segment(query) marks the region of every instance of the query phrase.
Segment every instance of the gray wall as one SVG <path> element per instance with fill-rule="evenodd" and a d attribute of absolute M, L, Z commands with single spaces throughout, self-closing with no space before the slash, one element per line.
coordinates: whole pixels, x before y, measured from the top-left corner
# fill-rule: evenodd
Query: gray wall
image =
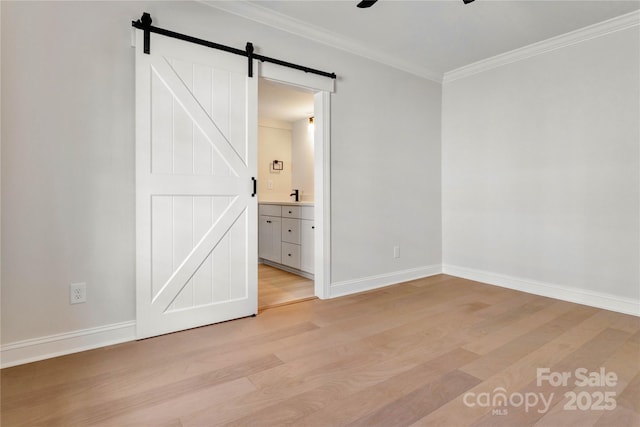
<path fill-rule="evenodd" d="M 156 25 L 240 48 L 250 40 L 265 54 L 337 73 L 340 77 L 332 101 L 332 159 L 332 283 L 427 266 L 441 264 L 440 152 L 441 86 L 373 62 L 224 13 L 198 3 L 68 2 L 2 2 L 2 14 L 2 343 L 6 343 L 121 322 L 134 319 L 134 51 L 130 46 L 130 21 L 139 18 L 143 11 L 150 11 Z M 67 302 L 70 282 L 87 282 L 87 303 L 72 306 Z M 392 245 L 400 244 L 402 258 L 392 259 Z"/>
<path fill-rule="evenodd" d="M 575 289 L 579 292 L 594 292 L 638 301 L 640 294 L 639 265 L 640 218 L 639 133 L 638 123 L 640 99 L 639 76 L 639 29 L 634 27 L 444 84 L 443 93 L 443 264 Z"/>

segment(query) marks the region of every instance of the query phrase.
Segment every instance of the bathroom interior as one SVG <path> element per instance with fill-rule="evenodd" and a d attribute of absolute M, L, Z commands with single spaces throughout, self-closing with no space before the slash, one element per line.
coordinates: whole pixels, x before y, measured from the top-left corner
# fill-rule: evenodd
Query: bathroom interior
<path fill-rule="evenodd" d="M 315 228 L 313 215 L 314 204 L 314 98 L 311 92 L 260 78 L 258 88 L 258 278 L 258 306 L 260 310 L 315 298 L 314 289 L 314 240 Z"/>

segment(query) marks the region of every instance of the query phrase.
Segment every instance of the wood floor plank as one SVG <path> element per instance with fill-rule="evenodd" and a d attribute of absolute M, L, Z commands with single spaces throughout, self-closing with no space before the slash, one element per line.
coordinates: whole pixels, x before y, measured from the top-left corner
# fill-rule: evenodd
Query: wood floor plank
<path fill-rule="evenodd" d="M 447 336 L 449 331 L 466 322 L 472 325 L 477 319 L 464 312 L 447 310 L 441 307 L 423 311 L 420 311 L 421 315 L 408 316 L 388 314 L 384 315 L 380 312 L 364 314 L 359 318 L 328 325 L 316 334 L 296 337 L 289 341 L 288 345 L 280 350 L 274 350 L 275 354 L 284 361 L 292 361 L 303 356 L 332 348 L 337 345 L 343 345 L 351 342 L 355 339 L 363 339 L 376 345 L 380 348 L 391 348 L 395 346 L 409 345 L 413 342 L 424 342 L 429 339 L 424 335 L 429 333 L 434 342 L 437 337 Z M 444 313 L 450 315 L 445 317 Z"/>
<path fill-rule="evenodd" d="M 428 384 L 403 396 L 395 401 L 383 406 L 374 412 L 347 425 L 357 427 L 367 427 L 373 425 L 408 425 L 433 411 L 479 383 L 481 380 L 463 372 L 455 370 L 444 375 L 437 381 Z"/>
<path fill-rule="evenodd" d="M 584 320 L 595 313 L 597 310 L 587 307 L 579 307 L 553 319 L 538 327 L 494 349 L 484 357 L 479 359 L 474 363 L 464 367 L 464 371 L 479 378 L 485 379 L 500 371 L 503 366 L 507 366 L 513 362 L 518 360 L 548 342 L 570 329 L 576 324 Z"/>
<path fill-rule="evenodd" d="M 446 359 L 449 364 L 461 363 L 460 360 L 468 360 L 472 353 L 452 352 L 409 369 L 408 368 L 413 365 L 405 364 L 406 368 L 403 373 L 398 373 L 402 365 L 398 363 L 386 361 L 363 370 L 361 374 L 347 381 L 329 381 L 307 392 L 301 393 L 286 401 L 269 406 L 238 419 L 229 424 L 238 426 L 255 424 L 280 425 L 293 422 L 300 425 L 330 425 L 323 422 L 313 421 L 309 419 L 300 419 L 307 415 L 315 414 L 326 406 L 347 399 L 352 402 L 358 391 L 364 390 L 377 389 L 376 386 L 392 379 L 403 378 L 402 384 L 406 388 L 409 383 L 407 379 L 411 378 L 415 379 L 419 372 L 424 379 L 426 373 L 431 373 L 432 376 L 441 375 L 433 366 L 443 367 L 442 359 Z"/>
<path fill-rule="evenodd" d="M 622 391 L 619 395 L 617 399 L 617 405 L 629 409 L 634 412 L 640 414 L 640 374 L 636 374 L 635 376 L 629 383 Z"/>
<path fill-rule="evenodd" d="M 501 387 L 510 392 L 519 390 L 536 379 L 537 368 L 555 366 L 577 350 L 601 334 L 608 326 L 592 316 L 582 322 L 575 325 L 575 327 L 509 365 L 502 365 L 502 370 L 487 379 L 470 391 L 477 394 L 491 392 Z M 478 406 L 470 407 L 464 403 L 464 395 L 452 401 L 415 423 L 416 426 L 429 425 L 439 426 L 462 425 L 471 425 L 491 412 L 491 408 Z M 580 310 L 582 306 L 572 305 L 572 309 Z M 460 370 L 466 370 L 463 365 Z"/>
<path fill-rule="evenodd" d="M 535 296 L 519 297 L 517 301 L 513 301 L 507 305 L 494 304 L 487 308 L 480 311 L 480 315 L 486 315 L 491 311 L 491 316 L 479 322 L 469 330 L 479 336 L 483 336 L 492 334 L 517 320 L 522 319 L 523 315 L 533 315 L 544 308 L 549 305 L 550 301 Z M 505 310 L 501 312 L 496 312 L 496 309 Z"/>
<path fill-rule="evenodd" d="M 640 414 L 624 407 L 620 407 L 613 411 L 605 413 L 594 426 L 597 427 L 610 427 L 614 426 L 631 427 L 636 427 L 640 425 Z"/>
<path fill-rule="evenodd" d="M 237 340 L 232 346 L 226 343 L 208 348 L 204 355 L 202 349 L 156 360 L 157 363 L 145 364 L 143 359 L 132 367 L 127 365 L 115 369 L 110 373 L 101 374 L 97 377 L 91 377 L 76 381 L 44 387 L 35 392 L 28 389 L 21 394 L 5 397 L 3 404 L 5 409 L 28 408 L 32 411 L 40 407 L 47 408 L 57 399 L 68 399 L 68 396 L 85 396 L 81 399 L 72 399 L 71 402 L 78 402 L 83 406 L 98 404 L 106 395 L 113 399 L 143 393 L 171 382 L 181 381 L 194 376 L 230 369 L 243 363 L 254 363 L 256 356 L 273 358 L 273 355 L 247 351 L 246 349 L 252 347 L 261 348 L 261 344 L 315 328 L 311 325 L 303 324 L 277 330 L 259 337 L 249 337 Z M 66 405 L 67 410 L 73 409 L 74 405 L 71 403 Z"/>
<path fill-rule="evenodd" d="M 169 381 L 162 385 L 140 393 L 132 393 L 122 397 L 113 397 L 109 394 L 104 394 L 97 392 L 102 397 L 101 402 L 90 405 L 84 405 L 80 397 L 67 401 L 62 407 L 63 411 L 51 411 L 51 405 L 47 405 L 42 411 L 35 411 L 30 407 L 29 420 L 23 423 L 18 423 L 10 418 L 6 419 L 9 425 L 91 425 L 118 416 L 128 413 L 145 406 L 154 406 L 185 394 L 196 393 L 214 386 L 245 377 L 253 372 L 266 369 L 282 362 L 274 356 L 257 359 L 251 363 L 244 363 L 223 369 L 214 370 L 207 373 L 193 376 L 174 382 Z"/>
<path fill-rule="evenodd" d="M 332 363 L 322 368 L 306 372 L 302 375 L 285 379 L 276 384 L 271 383 L 260 386 L 256 392 L 242 398 L 229 402 L 223 414 L 217 412 L 217 418 L 236 423 L 239 417 L 254 409 L 261 409 L 266 412 L 269 407 L 274 408 L 291 407 L 284 404 L 299 399 L 312 401 L 306 407 L 313 405 L 317 406 L 323 403 L 323 398 L 317 396 L 322 395 L 333 401 L 345 402 L 341 397 L 349 395 L 359 390 L 374 386 L 384 381 L 402 374 L 429 360 L 436 358 L 442 354 L 432 349 L 421 347 L 409 352 L 395 355 L 383 354 L 355 363 Z M 205 420 L 210 418 L 210 411 L 204 411 L 182 421 L 187 425 L 199 425 Z M 457 360 L 469 360 L 471 353 L 465 352 Z M 287 423 L 293 421 L 287 418 Z M 289 411 L 289 415 L 294 414 Z"/>
<path fill-rule="evenodd" d="M 554 407 L 562 404 L 566 392 L 572 391 L 575 378 L 575 369 L 579 367 L 586 368 L 589 372 L 595 371 L 619 348 L 629 339 L 629 333 L 608 328 L 567 356 L 560 362 L 550 367 L 551 372 L 571 372 L 572 378 L 567 381 L 567 385 L 552 385 L 548 382 L 543 382 L 540 386 L 535 379 L 518 390 L 510 390 L 523 394 L 543 394 L 550 402 L 550 406 Z M 535 423 L 547 413 L 541 412 L 537 406 L 535 410 L 526 411 L 524 406 L 515 407 L 511 406 L 507 416 L 494 417 L 489 413 L 473 425 L 480 427 L 497 426 L 495 427 L 517 425 L 524 422 Z M 575 415 L 568 417 L 577 421 L 581 419 L 580 412 L 576 411 Z M 589 420 L 585 417 L 584 422 Z"/>
<path fill-rule="evenodd" d="M 150 405 L 145 405 L 139 408 L 135 408 L 118 416 L 108 418 L 92 425 L 96 427 L 131 426 L 155 426 L 165 424 L 182 426 L 180 418 L 207 408 L 214 408 L 224 404 L 226 400 L 244 395 L 256 389 L 246 377 L 237 379 L 204 389 L 200 392 L 180 394 L 172 398 Z"/>
<path fill-rule="evenodd" d="M 314 284 L 313 280 L 264 264 L 258 264 L 258 308 L 261 310 L 297 300 L 301 300 L 315 297 Z"/>
<path fill-rule="evenodd" d="M 318 353 L 309 353 L 285 364 L 251 376 L 252 382 L 261 388 L 277 386 L 294 386 L 302 377 L 307 380 L 315 375 L 323 373 L 332 367 L 342 370 L 354 370 L 364 365 L 385 362 L 391 360 L 408 365 L 418 363 L 426 357 L 432 357 L 458 347 L 460 343 L 444 334 L 439 339 L 425 340 L 424 332 L 418 330 L 405 335 L 397 333 L 387 336 L 384 332 L 373 336 L 354 340 Z M 378 344 L 384 334 L 384 345 Z M 429 342 L 430 346 L 424 346 L 425 342 Z"/>
<path fill-rule="evenodd" d="M 634 390 L 634 378 L 629 383 L 628 378 L 632 378 L 640 371 L 640 342 L 632 336 L 610 357 L 601 363 L 596 362 L 582 368 L 593 369 L 592 366 L 598 365 L 615 374 L 618 378 L 615 386 L 593 387 L 589 386 L 569 387 L 569 391 L 577 394 L 587 392 L 593 398 L 595 393 L 615 393 L 614 400 L 616 406 L 620 405 L 640 412 L 640 390 Z M 570 410 L 565 409 L 569 399 L 565 397 L 543 415 L 535 425 L 539 427 L 553 427 L 559 425 L 591 426 L 597 424 L 598 420 L 609 411 L 602 406 L 602 409 Z M 611 346 L 611 336 L 604 345 Z M 639 362 L 635 365 L 628 362 L 635 359 Z M 575 377 L 568 385 L 575 384 Z M 564 391 L 559 389 L 553 391 L 557 393 Z M 639 337 L 640 333 L 636 333 Z"/>
<path fill-rule="evenodd" d="M 551 302 L 533 315 L 513 319 L 507 324 L 502 324 L 502 327 L 495 327 L 499 323 L 494 323 L 491 333 L 485 333 L 465 346 L 467 350 L 480 354 L 486 354 L 498 348 L 508 342 L 525 334 L 537 328 L 570 310 L 570 308 L 567 304 L 560 302 Z M 473 332 L 478 331 L 478 325 L 475 325 Z M 488 331 L 486 327 L 480 327 L 484 332 Z"/>
<path fill-rule="evenodd" d="M 243 348 L 261 348 L 261 344 L 318 327 L 308 321 L 296 325 L 297 318 L 289 312 L 287 324 L 278 320 L 271 322 L 269 316 L 243 319 L 144 340 L 136 342 L 107 347 L 2 370 L 3 398 L 35 390 L 46 396 L 63 395 L 65 390 L 82 390 L 82 385 L 90 387 L 93 381 L 97 383 L 106 378 L 130 377 L 135 381 L 137 372 L 143 372 L 150 366 L 162 367 L 177 359 L 189 360 L 205 353 L 212 362 L 217 362 L 222 366 L 234 362 L 256 358 L 255 354 L 239 351 Z M 238 354 L 228 354 L 234 350 Z"/>
<path fill-rule="evenodd" d="M 444 353 L 437 357 L 419 364 L 401 374 L 393 376 L 377 385 L 367 387 L 360 391 L 348 396 L 349 405 L 345 405 L 343 399 L 335 399 L 318 411 L 298 420 L 299 425 L 311 425 L 315 426 L 330 425 L 345 425 L 364 417 L 397 400 L 423 386 L 439 380 L 446 374 L 454 370 L 458 367 L 476 358 L 475 354 L 458 348 L 454 350 Z"/>

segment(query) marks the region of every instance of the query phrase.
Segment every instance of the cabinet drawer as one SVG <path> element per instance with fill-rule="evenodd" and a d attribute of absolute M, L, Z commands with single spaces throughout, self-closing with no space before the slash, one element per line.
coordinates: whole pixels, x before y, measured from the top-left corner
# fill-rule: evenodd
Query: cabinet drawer
<path fill-rule="evenodd" d="M 284 205 L 286 206 L 282 206 L 281 214 L 283 218 L 300 218 L 300 206 L 290 206 Z"/>
<path fill-rule="evenodd" d="M 281 206 L 279 205 L 274 205 L 260 204 L 259 207 L 259 215 L 273 216 L 280 217 L 281 215 Z"/>
<path fill-rule="evenodd" d="M 296 219 L 286 218 L 282 218 L 281 241 L 296 244 L 301 244 L 300 235 L 300 220 Z"/>
<path fill-rule="evenodd" d="M 282 242 L 282 264 L 286 265 L 293 268 L 300 269 L 300 256 L 301 254 L 300 249 L 300 245 Z"/>

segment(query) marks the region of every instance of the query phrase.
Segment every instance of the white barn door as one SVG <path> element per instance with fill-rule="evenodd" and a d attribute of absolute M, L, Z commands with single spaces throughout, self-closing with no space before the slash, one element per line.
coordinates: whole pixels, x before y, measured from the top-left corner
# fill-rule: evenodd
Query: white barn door
<path fill-rule="evenodd" d="M 136 302 L 137 338 L 143 338 L 247 316 L 257 313 L 257 196 L 252 198 L 252 177 L 257 176 L 257 77 L 248 78 L 246 58 L 151 33 L 150 54 L 143 54 L 143 31 L 136 31 Z"/>

